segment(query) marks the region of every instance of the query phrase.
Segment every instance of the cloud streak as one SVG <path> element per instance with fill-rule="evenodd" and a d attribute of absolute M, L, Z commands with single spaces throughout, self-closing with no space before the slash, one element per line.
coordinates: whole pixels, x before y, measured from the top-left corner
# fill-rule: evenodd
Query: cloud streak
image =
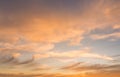
<path fill-rule="evenodd" d="M 90 49 L 85 49 L 81 50 L 72 51 L 62 52 L 58 51 L 60 52 L 49 52 L 42 54 L 35 54 L 34 56 L 37 58 L 47 58 L 51 57 L 58 58 L 80 58 L 84 57 L 89 58 L 94 58 L 106 60 L 115 60 L 113 58 L 105 55 L 95 54 L 97 53 L 92 53 Z"/>
<path fill-rule="evenodd" d="M 98 64 L 89 65 L 87 64 L 81 64 L 78 63 L 70 65 L 60 68 L 64 70 L 68 70 L 80 72 L 92 72 L 90 71 L 98 72 L 102 72 L 106 71 L 107 72 L 120 71 L 119 68 L 120 68 L 120 64 L 104 65 Z"/>
<path fill-rule="evenodd" d="M 91 38 L 95 40 L 107 39 L 112 38 L 111 41 L 113 39 L 117 39 L 115 40 L 120 39 L 120 32 L 114 32 L 116 33 L 106 34 L 101 35 L 95 34 L 91 35 Z"/>

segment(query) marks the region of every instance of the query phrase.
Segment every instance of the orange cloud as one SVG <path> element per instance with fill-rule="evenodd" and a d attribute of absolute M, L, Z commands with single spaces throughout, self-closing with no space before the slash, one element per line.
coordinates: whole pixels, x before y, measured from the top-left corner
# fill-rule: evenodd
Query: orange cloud
<path fill-rule="evenodd" d="M 102 72 L 102 74 L 100 73 L 92 73 L 78 74 L 69 74 L 69 75 L 57 73 L 55 74 L 40 74 L 32 75 L 34 74 L 28 75 L 26 75 L 22 73 L 18 74 L 2 74 L 1 72 L 0 77 L 4 77 L 2 76 L 7 77 L 116 77 L 120 76 L 119 72 L 115 73 L 107 72 Z"/>
<path fill-rule="evenodd" d="M 118 25 L 114 25 L 113 28 L 114 29 L 120 29 L 120 25 L 116 24 Z"/>
<path fill-rule="evenodd" d="M 3 41 L 3 39 L 7 41 L 14 41 L 18 42 L 18 39 L 19 41 L 22 36 L 24 38 L 22 39 L 32 42 L 36 42 L 53 43 L 57 43 L 65 41 L 70 41 L 68 42 L 72 45 L 77 45 L 85 38 L 84 35 L 97 28 L 104 28 L 108 26 L 110 25 L 108 24 L 117 23 L 118 25 L 119 15 L 119 5 L 117 4 L 112 4 L 115 6 L 111 6 L 111 1 L 104 5 L 104 1 L 101 0 L 93 6 L 90 6 L 91 9 L 85 9 L 84 8 L 83 13 L 75 15 L 69 14 L 71 15 L 65 14 L 68 13 L 64 11 L 63 10 L 64 14 L 61 12 L 57 12 L 53 10 L 51 10 L 45 9 L 46 12 L 44 14 L 42 13 L 38 15 L 35 11 L 33 14 L 34 9 L 28 10 L 23 13 L 23 11 L 22 10 L 19 14 L 18 12 L 14 13 L 14 15 L 9 15 L 8 14 L 9 18 L 4 18 L 5 15 L 3 14 L 1 18 L 0 33 L 1 38 L 0 36 L 1 41 Z M 3 19 L 9 20 L 8 21 L 13 24 L 2 23 L 5 22 Z M 42 10 L 44 9 L 40 8 L 38 9 Z M 113 20 L 112 22 L 110 21 Z M 9 30 L 9 34 L 8 32 Z M 94 7 L 95 6 L 97 7 Z M 5 37 L 2 37 L 3 36 Z M 11 36 L 13 37 L 10 37 Z"/>
<path fill-rule="evenodd" d="M 0 59 L 1 63 L 11 65 L 27 65 L 33 62 L 37 59 L 43 59 L 47 58 L 52 57 L 65 62 L 65 61 L 69 61 L 74 60 L 74 59 L 83 57 L 88 58 L 94 58 L 106 60 L 114 60 L 113 58 L 109 56 L 91 52 L 92 51 L 88 49 L 80 50 L 73 50 L 65 52 L 65 51 L 60 52 L 56 50 L 57 51 L 52 51 L 50 50 L 54 49 L 56 43 L 66 42 L 70 45 L 81 45 L 81 42 L 86 38 L 86 34 L 88 37 L 90 32 L 96 29 L 100 29 L 103 30 L 107 27 L 113 27 L 113 29 L 119 29 L 120 11 L 120 5 L 118 1 L 118 3 L 114 3 L 114 1 L 106 0 L 107 1 L 101 0 L 96 3 L 91 5 L 86 5 L 87 7 L 81 9 L 83 10 L 78 9 L 77 13 L 73 11 L 68 12 L 64 10 L 58 11 L 53 10 L 48 7 L 42 8 L 43 4 L 39 4 L 42 6 L 38 8 L 36 6 L 33 1 L 33 6 L 27 4 L 27 8 L 23 9 L 18 8 L 14 7 L 14 9 L 8 13 L 7 9 L 3 10 L 4 9 L 0 9 L 0 51 L 1 55 Z M 120 34 L 119 32 L 115 32 L 115 33 L 99 35 L 98 34 L 92 35 L 91 36 L 92 39 L 104 39 L 112 37 L 120 39 Z M 19 58 L 24 58 L 23 54 L 25 53 L 29 53 L 33 54 L 32 58 L 30 58 L 30 60 L 23 61 L 23 59 L 20 63 Z M 43 75 L 46 77 L 62 76 L 65 77 L 62 75 Z M 74 77 L 74 75 L 70 76 L 67 77 Z M 115 26 L 110 26 L 112 25 L 117 25 Z M 80 7 L 82 6 L 77 6 Z"/>
<path fill-rule="evenodd" d="M 19 53 L 13 53 L 13 57 L 17 58 L 21 56 L 21 54 Z"/>

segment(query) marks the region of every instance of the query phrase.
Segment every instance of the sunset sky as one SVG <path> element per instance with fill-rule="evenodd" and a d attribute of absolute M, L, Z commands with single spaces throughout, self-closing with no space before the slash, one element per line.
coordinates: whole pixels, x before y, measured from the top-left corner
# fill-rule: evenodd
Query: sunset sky
<path fill-rule="evenodd" d="M 0 77 L 56 77 L 120 77 L 120 0 L 0 0 Z"/>

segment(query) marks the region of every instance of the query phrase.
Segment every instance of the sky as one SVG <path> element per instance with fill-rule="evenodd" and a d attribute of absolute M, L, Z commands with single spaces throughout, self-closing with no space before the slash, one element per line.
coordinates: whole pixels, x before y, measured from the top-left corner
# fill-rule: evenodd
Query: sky
<path fill-rule="evenodd" d="M 119 77 L 120 75 L 120 18 L 120 0 L 0 0 L 0 77 L 38 77 Z"/>

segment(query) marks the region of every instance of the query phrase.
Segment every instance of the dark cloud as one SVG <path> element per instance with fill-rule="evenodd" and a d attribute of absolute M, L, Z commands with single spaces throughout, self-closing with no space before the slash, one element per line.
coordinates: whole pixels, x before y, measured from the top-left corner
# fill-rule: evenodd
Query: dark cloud
<path fill-rule="evenodd" d="M 64 70 L 69 70 L 73 71 L 71 70 L 79 72 L 80 71 L 95 71 L 100 72 L 105 71 L 109 72 L 114 71 L 120 71 L 119 68 L 120 70 L 120 64 L 106 65 L 97 64 L 89 65 L 80 65 L 79 63 L 77 64 L 73 64 L 71 67 L 71 65 L 63 67 L 61 68 Z"/>
<path fill-rule="evenodd" d="M 0 57 L 0 63 L 3 65 L 11 66 L 11 67 L 20 65 L 21 66 L 25 66 L 23 65 L 28 66 L 30 66 L 32 63 L 32 67 L 35 62 L 36 65 L 34 57 L 33 57 L 30 59 L 23 61 L 22 59 L 22 61 L 18 58 L 15 57 L 11 55 L 6 55 L 2 57 Z"/>
<path fill-rule="evenodd" d="M 3 63 L 1 64 L 12 62 L 15 58 L 12 56 L 6 56 L 8 57 L 4 57 L 0 58 L 0 63 Z"/>
<path fill-rule="evenodd" d="M 120 54 L 116 54 L 118 55 L 114 55 L 111 57 L 119 58 L 120 56 Z"/>
<path fill-rule="evenodd" d="M 78 62 L 80 63 L 76 63 L 69 66 L 64 67 L 61 69 L 68 69 L 76 67 L 82 64 L 82 62 Z"/>
<path fill-rule="evenodd" d="M 30 59 L 25 61 L 19 62 L 21 61 L 16 61 L 12 63 L 16 65 L 21 65 L 28 64 L 34 62 L 34 58 L 32 58 Z"/>

